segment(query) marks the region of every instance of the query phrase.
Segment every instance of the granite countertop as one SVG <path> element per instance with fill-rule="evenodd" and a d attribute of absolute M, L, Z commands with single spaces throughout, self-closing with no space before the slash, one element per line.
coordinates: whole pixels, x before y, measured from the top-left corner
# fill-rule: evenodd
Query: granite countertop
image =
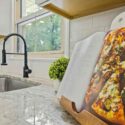
<path fill-rule="evenodd" d="M 41 85 L 23 89 L 6 92 L 1 92 L 0 95 L 0 125 L 80 125 L 66 112 L 65 112 L 59 104 L 55 94 L 54 90 L 51 86 L 43 84 L 41 84 Z"/>

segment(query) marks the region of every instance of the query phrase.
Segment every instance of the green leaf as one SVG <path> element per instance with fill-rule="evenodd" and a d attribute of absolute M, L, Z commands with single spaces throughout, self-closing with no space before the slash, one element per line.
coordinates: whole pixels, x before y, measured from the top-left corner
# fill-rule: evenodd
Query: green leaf
<path fill-rule="evenodd" d="M 69 59 L 65 57 L 62 57 L 58 59 L 51 64 L 49 70 L 49 74 L 50 78 L 54 80 L 57 79 L 61 81 L 62 80 L 64 75 L 69 62 Z"/>

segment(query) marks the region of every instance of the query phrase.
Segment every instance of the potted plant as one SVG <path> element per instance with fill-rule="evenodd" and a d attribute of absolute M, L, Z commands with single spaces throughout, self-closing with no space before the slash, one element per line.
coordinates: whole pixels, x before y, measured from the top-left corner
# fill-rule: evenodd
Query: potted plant
<path fill-rule="evenodd" d="M 57 91 L 59 86 L 61 81 L 62 81 L 64 75 L 69 62 L 69 59 L 65 57 L 60 57 L 60 58 L 53 62 L 50 66 L 49 71 L 49 75 L 52 80 L 54 80 L 54 86 L 56 93 Z"/>

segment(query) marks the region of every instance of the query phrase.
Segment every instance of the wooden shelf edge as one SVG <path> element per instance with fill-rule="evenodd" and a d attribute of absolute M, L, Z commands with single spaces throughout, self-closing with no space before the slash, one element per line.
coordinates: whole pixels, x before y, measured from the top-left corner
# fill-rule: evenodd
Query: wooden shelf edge
<path fill-rule="evenodd" d="M 61 106 L 68 112 L 82 125 L 96 125 L 94 124 L 101 125 L 109 125 L 103 121 L 95 116 L 89 112 L 85 110 L 84 110 L 79 113 L 77 112 L 75 107 L 75 103 L 72 102 L 63 96 L 62 95 L 60 102 Z"/>
<path fill-rule="evenodd" d="M 121 4 L 118 6 L 114 5 L 116 6 L 108 7 L 106 7 L 98 10 L 98 11 L 95 9 L 93 9 L 93 12 L 89 13 L 87 12 L 83 14 L 79 14 L 72 16 L 71 20 L 72 19 L 76 19 L 81 17 L 88 16 L 94 14 L 96 14 L 102 12 L 111 10 L 117 8 L 124 6 L 125 6 L 125 2 L 124 4 L 121 5 Z"/>
<path fill-rule="evenodd" d="M 58 14 L 65 17 L 69 19 L 73 19 L 74 17 L 70 15 L 62 9 L 59 8 L 53 4 L 49 3 L 50 4 L 46 4 L 43 8 L 44 8 Z"/>
<path fill-rule="evenodd" d="M 53 3 L 49 2 L 47 4 L 43 5 L 42 4 L 43 8 L 44 8 L 60 15 L 65 17 L 69 19 L 74 19 L 79 18 L 81 17 L 90 15 L 105 11 L 106 11 L 120 7 L 125 6 L 125 1 L 120 2 L 116 2 L 115 0 L 114 4 L 112 4 L 110 3 L 108 7 L 106 4 L 103 4 L 97 7 L 98 6 L 92 6 L 96 8 L 93 8 L 83 9 L 83 10 L 78 12 L 78 13 L 73 14 L 73 12 L 71 15 L 72 10 L 70 13 L 70 10 L 65 10 L 65 8 L 59 6 Z M 70 8 L 70 5 L 69 6 Z"/>
<path fill-rule="evenodd" d="M 4 39 L 6 37 L 4 35 L 0 35 L 0 41 Z"/>
<path fill-rule="evenodd" d="M 0 35 L 0 38 L 5 38 L 5 36 L 4 35 Z"/>

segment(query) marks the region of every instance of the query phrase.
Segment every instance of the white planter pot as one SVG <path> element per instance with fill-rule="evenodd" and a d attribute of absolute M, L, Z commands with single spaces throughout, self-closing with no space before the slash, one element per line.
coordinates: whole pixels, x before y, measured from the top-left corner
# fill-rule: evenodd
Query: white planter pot
<path fill-rule="evenodd" d="M 56 93 L 57 93 L 60 85 L 60 81 L 59 80 L 55 80 L 53 81 L 53 85 L 55 92 Z"/>

